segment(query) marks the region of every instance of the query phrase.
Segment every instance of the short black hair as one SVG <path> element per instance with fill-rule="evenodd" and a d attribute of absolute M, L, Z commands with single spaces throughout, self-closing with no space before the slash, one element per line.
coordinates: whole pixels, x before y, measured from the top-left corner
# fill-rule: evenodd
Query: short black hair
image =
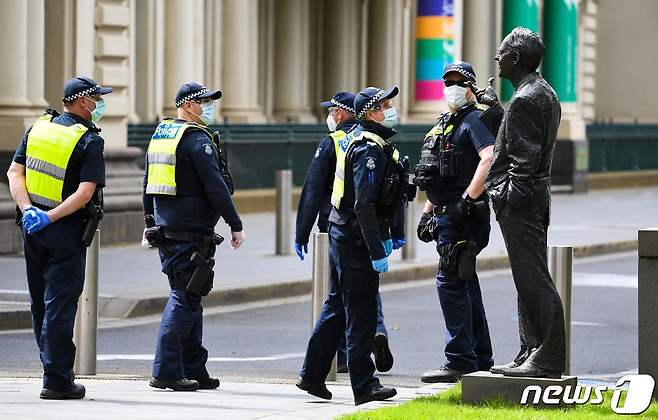
<path fill-rule="evenodd" d="M 513 29 L 505 38 L 502 44 L 508 48 L 519 53 L 521 66 L 531 71 L 536 71 L 540 64 L 543 58 L 545 46 L 539 35 L 533 31 L 527 28 L 519 26 Z"/>

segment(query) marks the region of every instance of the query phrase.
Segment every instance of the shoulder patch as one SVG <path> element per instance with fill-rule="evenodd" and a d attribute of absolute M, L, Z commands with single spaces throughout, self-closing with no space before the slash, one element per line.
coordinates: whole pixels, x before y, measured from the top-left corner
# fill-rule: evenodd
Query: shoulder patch
<path fill-rule="evenodd" d="M 212 146 L 208 143 L 207 142 L 204 146 L 204 150 L 207 155 L 212 155 Z"/>
<path fill-rule="evenodd" d="M 314 157 L 314 158 L 318 158 L 320 154 L 321 149 L 322 148 L 318 147 L 315 152 Z"/>
<path fill-rule="evenodd" d="M 375 170 L 376 166 L 376 160 L 372 157 L 368 157 L 366 161 L 366 168 L 371 171 Z"/>

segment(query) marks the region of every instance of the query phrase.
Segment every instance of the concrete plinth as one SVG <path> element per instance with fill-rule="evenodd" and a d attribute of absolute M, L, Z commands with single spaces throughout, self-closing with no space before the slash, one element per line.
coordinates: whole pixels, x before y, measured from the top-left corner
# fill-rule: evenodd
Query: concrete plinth
<path fill-rule="evenodd" d="M 562 393 L 551 393 L 551 397 L 560 400 L 560 404 L 552 405 L 543 404 L 541 397 L 547 387 L 558 385 L 560 390 L 564 390 L 566 386 L 571 386 L 572 391 L 577 384 L 577 377 L 573 376 L 564 376 L 559 379 L 535 378 L 519 378 L 493 374 L 488 372 L 476 372 L 462 376 L 462 402 L 472 404 L 482 404 L 488 400 L 497 399 L 501 399 L 512 404 L 520 404 L 523 396 L 524 390 L 529 386 L 537 386 L 542 391 L 530 391 L 527 400 L 531 405 L 535 398 L 535 394 L 540 393 L 538 406 L 549 407 L 563 407 L 566 405 L 562 403 Z"/>

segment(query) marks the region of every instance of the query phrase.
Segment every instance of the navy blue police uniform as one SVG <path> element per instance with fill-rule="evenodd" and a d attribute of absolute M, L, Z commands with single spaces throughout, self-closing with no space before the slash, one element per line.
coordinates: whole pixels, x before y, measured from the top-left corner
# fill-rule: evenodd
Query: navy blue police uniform
<path fill-rule="evenodd" d="M 86 216 L 84 210 L 80 210 L 53 223 L 31 235 L 23 227 L 22 232 L 28 284 L 31 300 L 32 324 L 43 367 L 43 389 L 64 392 L 71 389 L 73 378 L 73 367 L 76 349 L 72 339 L 78 299 L 83 289 L 86 249 L 82 242 L 83 230 Z M 62 202 L 72 195 L 82 182 L 94 182 L 99 190 L 105 186 L 104 142 L 99 134 L 101 130 L 93 123 L 67 111 L 60 115 L 55 110 L 47 110 L 53 117 L 51 122 L 67 127 L 77 124 L 84 126 L 87 130 L 79 139 L 73 150 L 65 172 L 62 191 Z M 94 80 L 84 77 L 79 77 L 68 82 L 64 87 L 63 100 L 67 102 L 77 98 L 83 91 L 87 95 L 111 93 L 111 88 L 100 87 Z M 15 152 L 13 161 L 22 165 L 26 164 L 29 130 Z M 46 211 L 53 207 L 32 201 L 32 205 Z"/>
<path fill-rule="evenodd" d="M 476 256 L 488 245 L 490 230 L 490 212 L 486 192 L 477 198 L 465 220 L 455 216 L 455 206 L 464 201 L 463 195 L 472 180 L 480 160 L 479 152 L 485 148 L 494 145 L 494 136 L 480 118 L 486 107 L 471 103 L 458 110 L 456 114 L 444 113 L 425 139 L 420 163 L 422 164 L 429 147 L 439 150 L 442 137 L 447 147 L 461 154 L 456 176 L 442 177 L 437 174 L 426 190 L 428 199 L 433 205 L 434 238 L 440 257 L 440 262 L 436 281 L 438 294 L 446 325 L 445 367 L 461 374 L 481 370 L 487 371 L 493 365 L 491 341 L 477 273 L 473 269 L 471 278 L 465 279 L 458 277 L 459 253 L 458 243 L 469 244 L 471 252 Z M 475 74 L 469 64 L 465 71 L 468 78 L 475 80 Z M 448 65 L 445 73 L 456 70 Z"/>
<path fill-rule="evenodd" d="M 331 210 L 331 196 L 336 164 L 335 142 L 329 134 L 319 143 L 303 184 L 297 212 L 295 242 L 301 245 L 307 245 L 313 225 L 316 220 L 319 232 L 328 233 L 328 220 Z M 354 95 L 348 92 L 340 92 L 329 101 L 321 102 L 322 107 L 339 107 L 353 113 Z M 377 294 L 377 334 L 388 336 L 384 320 L 380 293 Z M 337 362 L 339 369 L 347 364 L 346 341 L 344 337 L 339 343 L 337 355 Z M 359 122 L 353 118 L 342 122 L 336 126 L 336 131 L 351 132 Z M 330 268 L 331 273 L 329 294 L 338 294 L 338 281 L 334 267 Z M 403 221 L 393 228 L 399 237 L 404 237 L 404 231 L 398 227 Z M 391 353 L 386 342 L 387 352 Z"/>
<path fill-rule="evenodd" d="M 180 140 L 176 152 L 175 182 L 176 196 L 147 194 L 149 162 L 147 157 L 145 169 L 143 203 L 145 216 L 154 215 L 155 225 L 163 230 L 165 237 L 158 248 L 163 272 L 168 277 L 171 292 L 163 313 L 158 338 L 152 376 L 157 380 L 167 381 L 184 379 L 197 380 L 201 385 L 210 378 L 206 366 L 208 353 L 202 344 L 203 316 L 202 295 L 185 290 L 198 265 L 190 259 L 195 252 L 200 252 L 207 258 L 214 257 L 216 241 L 204 242 L 213 237 L 215 227 L 221 216 L 234 232 L 242 231 L 242 222 L 233 204 L 229 187 L 220 173 L 218 147 L 204 127 L 198 125 L 198 129 L 187 129 Z M 183 85 L 176 98 L 177 106 L 181 105 L 180 101 L 205 97 L 219 98 L 198 93 L 204 91 L 195 83 Z M 171 120 L 175 123 L 192 123 L 182 120 Z"/>
<path fill-rule="evenodd" d="M 374 376 L 375 366 L 370 356 L 377 327 L 377 297 L 379 285 L 379 275 L 373 268 L 373 261 L 387 258 L 382 240 L 390 238 L 390 230 L 382 233 L 378 219 L 377 208 L 389 158 L 380 145 L 370 141 L 368 133 L 373 134 L 386 142 L 397 132 L 370 121 L 361 121 L 351 134 L 355 137 L 347 150 L 344 171 L 344 192 L 338 208 L 333 207 L 329 219 L 330 260 L 338 282 L 338 293 L 330 294 L 324 305 L 309 342 L 303 367 L 300 373 L 298 387 L 323 398 L 331 398 L 331 393 L 323 386 L 341 337 L 347 335 L 347 360 L 351 385 L 356 405 L 369 401 L 369 397 L 383 389 L 378 378 Z M 388 91 L 374 88 L 364 90 L 369 96 L 360 102 L 355 99 L 355 109 L 361 117 L 375 102 L 367 103 L 376 94 L 379 101 L 396 96 L 398 89 L 394 88 Z M 396 394 L 394 389 L 386 388 L 386 398 Z"/>

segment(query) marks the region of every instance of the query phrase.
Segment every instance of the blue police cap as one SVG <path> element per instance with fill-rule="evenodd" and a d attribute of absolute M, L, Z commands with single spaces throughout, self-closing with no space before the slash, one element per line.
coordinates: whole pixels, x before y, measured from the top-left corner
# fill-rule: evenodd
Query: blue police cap
<path fill-rule="evenodd" d="M 386 99 L 390 99 L 394 97 L 399 93 L 399 89 L 395 86 L 390 89 L 385 90 L 375 87 L 368 87 L 360 91 L 355 97 L 354 104 L 355 113 L 357 119 L 362 119 L 367 111 L 373 107 L 376 103 Z"/>
<path fill-rule="evenodd" d="M 331 100 L 322 102 L 321 101 L 320 106 L 327 108 L 332 107 L 337 107 L 345 110 L 351 113 L 355 113 L 354 107 L 354 103 L 355 95 L 349 92 L 339 92 L 332 97 Z"/>
<path fill-rule="evenodd" d="M 186 102 L 194 99 L 209 98 L 216 100 L 222 97 L 222 92 L 219 90 L 212 91 L 202 84 L 195 82 L 188 82 L 181 86 L 175 98 L 175 105 L 177 108 L 181 106 Z"/>
<path fill-rule="evenodd" d="M 471 64 L 467 62 L 459 61 L 461 62 L 457 62 L 449 64 L 444 68 L 444 72 L 442 77 L 445 79 L 446 75 L 451 72 L 455 72 L 459 73 L 465 77 L 474 81 L 476 80 L 476 76 L 473 68 Z"/>
<path fill-rule="evenodd" d="M 63 102 L 69 102 L 81 97 L 85 96 L 98 94 L 103 95 L 111 92 L 114 90 L 109 87 L 102 87 L 94 80 L 85 76 L 79 76 L 66 82 L 63 89 L 62 98 Z"/>

